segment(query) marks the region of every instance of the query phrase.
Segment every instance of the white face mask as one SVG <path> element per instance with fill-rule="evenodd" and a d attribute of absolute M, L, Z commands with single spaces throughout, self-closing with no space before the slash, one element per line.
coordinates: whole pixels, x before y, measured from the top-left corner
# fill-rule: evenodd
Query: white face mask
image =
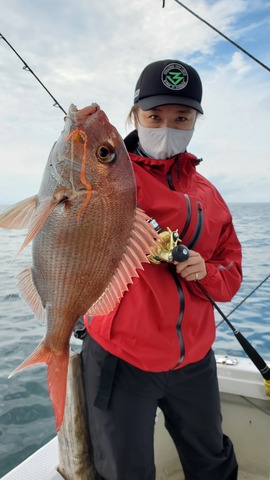
<path fill-rule="evenodd" d="M 152 158 L 159 159 L 163 159 L 170 158 L 177 154 L 184 152 L 192 137 L 194 130 L 183 130 L 166 127 L 156 128 L 143 127 L 138 121 L 138 133 L 140 145 L 146 154 Z"/>

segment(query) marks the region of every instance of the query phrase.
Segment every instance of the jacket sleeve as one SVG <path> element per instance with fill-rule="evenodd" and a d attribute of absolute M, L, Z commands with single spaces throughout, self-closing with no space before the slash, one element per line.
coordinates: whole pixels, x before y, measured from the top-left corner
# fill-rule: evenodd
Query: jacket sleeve
<path fill-rule="evenodd" d="M 227 224 L 223 225 L 218 244 L 210 260 L 206 261 L 207 274 L 200 282 L 201 284 L 213 299 L 218 302 L 226 302 L 230 301 L 240 288 L 242 278 L 241 259 L 242 261 L 241 246 L 236 234 L 232 221 L 231 219 Z M 197 282 L 186 282 L 188 289 L 205 300 L 205 296 L 196 283 Z"/>

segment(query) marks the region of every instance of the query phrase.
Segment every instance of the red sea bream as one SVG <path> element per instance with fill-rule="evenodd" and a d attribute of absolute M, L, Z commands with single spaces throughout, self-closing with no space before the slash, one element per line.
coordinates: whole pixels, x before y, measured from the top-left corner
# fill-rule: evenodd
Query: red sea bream
<path fill-rule="evenodd" d="M 154 244 L 155 232 L 148 222 L 145 214 L 136 207 L 136 185 L 131 163 L 123 142 L 117 131 L 109 122 L 105 114 L 96 104 L 79 110 L 71 104 L 62 134 L 51 150 L 38 195 L 19 202 L 0 216 L 0 228 L 29 228 L 22 249 L 32 240 L 32 265 L 24 269 L 18 276 L 18 285 L 20 292 L 38 318 L 46 321 L 47 329 L 45 337 L 36 349 L 13 373 L 40 363 L 48 364 L 48 385 L 56 420 L 56 429 L 60 429 L 64 412 L 70 336 L 79 317 L 88 312 L 92 315 L 109 313 L 117 304 L 143 262 L 148 262 L 146 255 Z"/>

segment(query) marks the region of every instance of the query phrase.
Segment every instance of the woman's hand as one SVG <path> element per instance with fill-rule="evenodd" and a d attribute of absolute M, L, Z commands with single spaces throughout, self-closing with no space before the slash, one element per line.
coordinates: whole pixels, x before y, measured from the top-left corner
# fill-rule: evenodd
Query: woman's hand
<path fill-rule="evenodd" d="M 204 278 L 207 274 L 205 262 L 199 253 L 189 249 L 189 256 L 188 260 L 180 263 L 174 262 L 176 266 L 176 271 L 181 277 L 187 281 L 191 281 L 200 280 Z"/>

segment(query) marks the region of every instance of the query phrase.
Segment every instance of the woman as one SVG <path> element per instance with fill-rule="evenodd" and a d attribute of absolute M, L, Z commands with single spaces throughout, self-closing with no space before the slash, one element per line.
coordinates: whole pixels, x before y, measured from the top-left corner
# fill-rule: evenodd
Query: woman
<path fill-rule="evenodd" d="M 178 230 L 182 243 L 188 246 L 190 255 L 187 261 L 174 264 L 170 263 L 148 264 L 134 281 L 115 310 L 107 316 L 90 318 L 86 325 L 89 334 L 84 340 L 82 354 L 86 395 L 95 464 L 98 474 L 105 480 L 155 480 L 153 437 L 156 410 L 159 406 L 165 415 L 165 423 L 179 454 L 186 480 L 237 480 L 237 465 L 231 440 L 222 433 L 219 395 L 214 354 L 211 348 L 215 338 L 215 328 L 213 308 L 198 286 L 197 279 L 217 302 L 230 301 L 240 287 L 241 279 L 241 248 L 235 232 L 229 210 L 214 186 L 195 170 L 200 161 L 194 156 L 186 152 L 198 115 L 203 113 L 201 105 L 202 87 L 199 75 L 191 66 L 176 60 L 165 60 L 152 63 L 143 70 L 136 85 L 134 104 L 131 113 L 136 129 L 125 140 L 133 165 L 136 178 L 138 204 L 149 216 L 154 218 L 162 230 Z"/>

